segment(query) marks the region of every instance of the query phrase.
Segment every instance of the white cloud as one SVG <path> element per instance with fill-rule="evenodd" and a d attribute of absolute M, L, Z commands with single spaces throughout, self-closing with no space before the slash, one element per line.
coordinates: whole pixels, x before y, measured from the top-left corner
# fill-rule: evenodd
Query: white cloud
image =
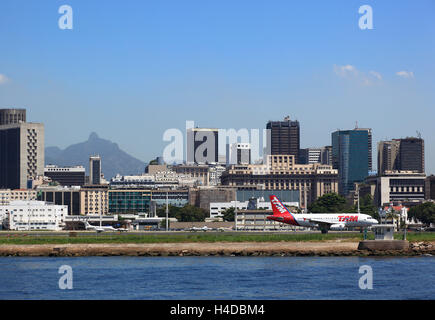
<path fill-rule="evenodd" d="M 379 73 L 375 71 L 370 71 L 369 74 L 379 80 L 382 80 L 382 75 Z"/>
<path fill-rule="evenodd" d="M 9 78 L 4 75 L 5 74 L 0 74 L 0 85 L 9 82 Z"/>
<path fill-rule="evenodd" d="M 334 65 L 334 70 L 335 74 L 343 78 L 356 80 L 360 84 L 368 86 L 368 85 L 372 85 L 382 80 L 382 76 L 379 72 L 375 71 L 363 72 L 358 70 L 355 66 L 351 65 L 344 65 L 342 66 Z"/>
<path fill-rule="evenodd" d="M 400 71 L 395 74 L 398 76 L 404 78 L 414 78 L 414 73 L 412 72 L 404 71 Z"/>
<path fill-rule="evenodd" d="M 358 74 L 358 70 L 353 66 L 352 65 L 348 65 L 340 66 L 334 65 L 334 72 L 338 75 L 342 77 L 355 76 Z"/>

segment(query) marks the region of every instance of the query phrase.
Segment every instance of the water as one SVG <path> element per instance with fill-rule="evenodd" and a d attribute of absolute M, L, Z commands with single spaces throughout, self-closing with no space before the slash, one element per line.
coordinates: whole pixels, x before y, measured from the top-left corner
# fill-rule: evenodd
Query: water
<path fill-rule="evenodd" d="M 435 299 L 435 257 L 377 257 L 373 258 L 359 257 L 81 257 L 77 258 L 29 257 L 1 257 L 0 262 L 0 299 L 194 299 L 330 299 Z M 59 289 L 59 268 L 63 265 L 70 265 L 73 271 L 73 290 L 63 290 Z M 363 290 L 358 287 L 359 280 L 363 275 L 358 272 L 361 265 L 369 265 L 373 271 L 373 290 Z"/>

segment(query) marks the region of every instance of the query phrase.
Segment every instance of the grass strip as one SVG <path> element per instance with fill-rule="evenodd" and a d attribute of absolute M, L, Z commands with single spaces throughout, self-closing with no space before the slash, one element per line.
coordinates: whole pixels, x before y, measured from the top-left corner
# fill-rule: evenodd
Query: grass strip
<path fill-rule="evenodd" d="M 140 235 L 134 234 L 101 234 L 79 235 L 72 237 L 67 234 L 53 236 L 47 235 L 18 234 L 0 235 L 0 244 L 68 244 L 113 243 L 169 243 L 206 242 L 210 243 L 217 242 L 262 242 L 313 241 L 315 242 L 332 240 L 351 241 L 359 241 L 363 240 L 363 234 L 358 232 L 354 233 L 333 233 L 323 234 L 319 233 L 301 234 L 242 234 L 210 233 L 174 234 L 165 234 L 145 233 Z M 407 233 L 407 240 L 412 242 L 425 241 L 435 241 L 435 233 L 431 232 L 420 232 L 416 233 Z M 403 234 L 395 234 L 395 239 L 403 239 Z M 368 240 L 374 239 L 373 233 L 368 233 Z"/>

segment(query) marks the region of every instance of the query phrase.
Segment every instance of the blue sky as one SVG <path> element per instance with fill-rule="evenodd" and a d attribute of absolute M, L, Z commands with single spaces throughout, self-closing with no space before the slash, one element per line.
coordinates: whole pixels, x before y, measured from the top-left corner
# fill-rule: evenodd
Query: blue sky
<path fill-rule="evenodd" d="M 352 129 L 357 121 L 359 126 L 373 128 L 374 152 L 378 140 L 414 136 L 418 130 L 426 142 L 426 173 L 435 173 L 435 2 L 431 0 L 407 1 L 272 1 L 239 0 L 125 1 L 41 1 L 1 0 L 0 5 L 0 107 L 26 107 L 29 121 L 45 123 L 46 145 L 63 147 L 86 140 L 93 130 L 101 137 L 117 142 L 121 148 L 143 161 L 147 161 L 162 153 L 167 143 L 162 140 L 165 129 L 173 128 L 184 130 L 186 120 L 192 120 L 201 127 L 264 129 L 268 120 L 278 120 L 287 115 L 301 122 L 301 147 L 315 147 L 331 144 L 331 132 L 337 129 Z M 73 10 L 73 30 L 62 30 L 58 28 L 59 6 L 69 4 Z M 373 30 L 360 30 L 358 8 L 366 3 L 373 7 Z"/>

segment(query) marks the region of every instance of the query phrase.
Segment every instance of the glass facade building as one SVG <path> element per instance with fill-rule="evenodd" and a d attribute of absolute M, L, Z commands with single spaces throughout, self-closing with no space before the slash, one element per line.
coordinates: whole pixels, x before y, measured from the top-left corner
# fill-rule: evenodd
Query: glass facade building
<path fill-rule="evenodd" d="M 350 191 L 354 190 L 354 183 L 364 181 L 364 180 L 372 169 L 372 144 L 371 129 L 355 129 L 353 130 L 337 131 L 332 133 L 332 154 L 333 168 L 339 170 L 339 193 L 345 196 L 348 195 Z"/>
<path fill-rule="evenodd" d="M 128 213 L 149 212 L 149 208 L 151 199 L 151 192 L 148 190 L 109 190 L 109 214 Z"/>
<path fill-rule="evenodd" d="M 133 189 L 111 189 L 109 192 L 109 214 L 126 213 L 146 213 L 150 212 L 150 206 L 152 201 L 158 207 L 166 205 L 166 196 L 168 196 L 168 204 L 173 206 L 182 207 L 189 203 L 189 190 L 155 190 Z"/>

